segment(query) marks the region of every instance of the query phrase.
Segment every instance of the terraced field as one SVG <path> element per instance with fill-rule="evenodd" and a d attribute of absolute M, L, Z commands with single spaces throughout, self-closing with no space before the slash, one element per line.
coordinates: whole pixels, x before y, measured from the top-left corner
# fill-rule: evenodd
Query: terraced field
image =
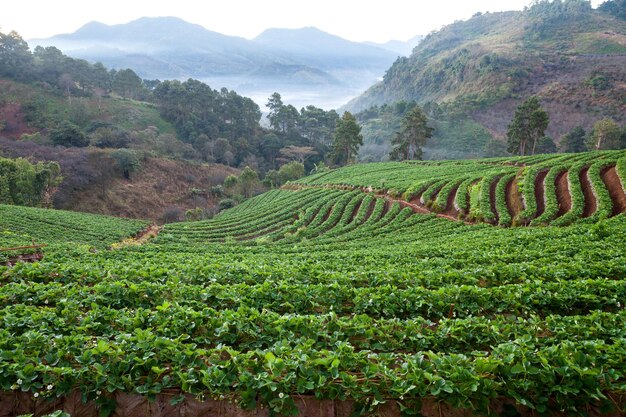
<path fill-rule="evenodd" d="M 64 410 L 74 416 L 96 416 L 99 412 L 123 416 L 156 415 L 298 415 L 328 417 L 370 414 L 390 416 L 553 415 L 622 415 L 626 410 L 626 217 L 623 213 L 624 151 L 476 161 L 363 164 L 319 174 L 253 198 L 209 221 L 166 225 L 158 236 L 147 244 L 106 249 L 98 238 L 77 245 L 59 235 L 45 247 L 43 260 L 0 268 L 0 416 Z M 111 222 L 98 233 L 123 239 L 146 225 Z M 19 233 L 45 235 L 47 226 L 39 224 L 31 230 L 26 227 Z M 11 233 L 8 221 L 0 233 Z"/>

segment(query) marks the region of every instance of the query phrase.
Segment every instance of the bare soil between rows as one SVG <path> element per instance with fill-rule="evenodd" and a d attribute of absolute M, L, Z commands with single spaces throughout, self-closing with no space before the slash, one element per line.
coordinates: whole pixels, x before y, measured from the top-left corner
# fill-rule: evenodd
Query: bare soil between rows
<path fill-rule="evenodd" d="M 614 216 L 626 212 L 626 194 L 620 179 L 617 173 L 615 166 L 605 167 L 601 172 L 601 177 L 609 192 L 613 204 L 612 215 Z"/>

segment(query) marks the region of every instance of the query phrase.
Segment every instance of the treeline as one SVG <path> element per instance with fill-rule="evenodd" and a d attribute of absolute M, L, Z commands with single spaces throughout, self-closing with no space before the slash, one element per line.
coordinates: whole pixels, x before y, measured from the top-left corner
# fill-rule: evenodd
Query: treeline
<path fill-rule="evenodd" d="M 57 48 L 53 46 L 45 47 L 38 46 L 31 52 L 27 43 L 18 33 L 13 31 L 7 34 L 0 33 L 0 76 L 14 79 L 19 81 L 43 83 L 47 86 L 56 88 L 69 96 L 80 96 L 113 92 L 125 98 L 144 99 L 149 97 L 149 91 L 156 81 L 144 81 L 135 72 L 130 69 L 117 70 L 113 69 L 109 70 L 101 63 L 92 64 L 84 60 L 72 58 L 65 55 Z"/>
<path fill-rule="evenodd" d="M 52 190 L 59 185 L 61 180 L 59 163 L 53 162 L 41 163 L 33 164 L 23 158 L 12 159 L 0 158 L 0 204 L 5 204 L 31 206 L 35 207 L 49 204 Z"/>
<path fill-rule="evenodd" d="M 67 103 L 70 107 L 69 116 L 51 116 L 49 107 L 43 97 L 34 97 L 21 106 L 28 124 L 39 129 L 49 144 L 70 147 L 96 146 L 102 148 L 141 147 L 140 142 L 152 132 L 125 130 L 121 125 L 95 119 L 97 115 L 89 114 L 89 109 L 81 109 L 81 102 L 75 99 L 85 97 L 101 99 L 112 96 L 141 101 L 155 105 L 163 119 L 171 123 L 176 129 L 177 138 L 172 139 L 163 134 L 144 142 L 165 142 L 158 148 L 171 149 L 171 156 L 207 162 L 216 162 L 237 167 L 250 166 L 261 174 L 292 161 L 303 163 L 308 170 L 325 158 L 331 149 L 335 127 L 339 116 L 335 111 L 326 111 L 311 105 L 298 110 L 291 105 L 285 104 L 277 92 L 269 98 L 268 104 L 270 127 L 261 127 L 262 110 L 250 99 L 225 88 L 216 90 L 198 80 L 176 81 L 142 80 L 132 69 L 110 70 L 100 63 L 92 64 L 84 60 L 68 57 L 55 47 L 37 47 L 31 52 L 27 43 L 15 31 L 8 34 L 0 33 L 0 76 L 43 87 L 67 98 Z"/>

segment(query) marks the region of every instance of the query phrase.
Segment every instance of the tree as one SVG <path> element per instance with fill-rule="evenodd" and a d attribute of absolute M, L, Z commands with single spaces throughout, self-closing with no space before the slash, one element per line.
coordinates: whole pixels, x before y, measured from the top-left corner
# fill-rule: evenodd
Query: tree
<path fill-rule="evenodd" d="M 303 163 L 292 161 L 280 167 L 278 172 L 281 183 L 285 183 L 285 182 L 297 180 L 305 175 L 305 168 Z"/>
<path fill-rule="evenodd" d="M 392 140 L 393 148 L 390 153 L 391 160 L 404 160 L 421 159 L 422 155 L 422 147 L 432 135 L 434 129 L 427 124 L 428 120 L 426 115 L 419 106 L 415 106 L 405 117 L 402 121 L 401 125 L 401 129 Z"/>
<path fill-rule="evenodd" d="M 570 152 L 572 153 L 583 152 L 587 150 L 585 145 L 586 133 L 584 129 L 580 126 L 577 126 L 571 131 L 562 137 L 560 144 L 562 152 Z"/>
<path fill-rule="evenodd" d="M 56 128 L 51 130 L 49 133 L 49 137 L 54 144 L 69 147 L 83 147 L 88 146 L 89 140 L 83 131 L 77 126 L 69 121 L 65 120 Z"/>
<path fill-rule="evenodd" d="M 537 141 L 536 149 L 537 153 L 545 154 L 556 153 L 559 151 L 553 139 L 549 136 L 545 136 Z"/>
<path fill-rule="evenodd" d="M 279 153 L 287 159 L 297 161 L 303 164 L 308 157 L 313 155 L 317 155 L 318 153 L 313 147 L 303 146 L 298 146 L 292 145 L 280 149 Z"/>
<path fill-rule="evenodd" d="M 251 197 L 254 190 L 259 184 L 259 178 L 257 173 L 253 170 L 250 167 L 246 166 L 239 176 L 239 181 L 244 197 L 248 198 Z"/>
<path fill-rule="evenodd" d="M 0 32 L 0 76 L 6 76 L 18 79 L 26 79 L 32 70 L 32 55 L 27 44 L 17 32 L 12 31 L 8 34 L 4 34 Z"/>
<path fill-rule="evenodd" d="M 626 0 L 608 0 L 599 5 L 597 9 L 602 12 L 610 14 L 616 17 L 621 19 L 626 20 Z"/>
<path fill-rule="evenodd" d="M 530 153 L 534 155 L 536 149 L 537 141 L 545 136 L 545 131 L 549 123 L 549 118 L 547 113 L 540 105 L 539 100 L 536 96 L 532 96 L 517 107 L 515 114 L 507 130 L 507 149 L 510 153 L 522 156 L 526 155 L 529 146 L 532 146 Z"/>
<path fill-rule="evenodd" d="M 284 105 L 281 96 L 278 92 L 274 92 L 270 97 L 267 102 L 266 106 L 269 110 L 269 113 L 267 117 L 270 123 L 270 127 L 271 127 L 278 131 L 280 130 L 280 111 Z"/>
<path fill-rule="evenodd" d="M 124 179 L 130 180 L 130 175 L 134 172 L 139 170 L 141 166 L 141 160 L 143 156 L 141 152 L 135 150 L 125 149 L 119 149 L 111 152 L 111 156 L 116 162 L 118 169 L 122 172 Z"/>
<path fill-rule="evenodd" d="M 121 95 L 122 97 L 132 99 L 141 91 L 142 87 L 142 80 L 133 70 L 129 69 L 125 69 L 117 72 L 114 79 L 113 83 L 113 87 L 114 91 Z"/>
<path fill-rule="evenodd" d="M 361 134 L 361 127 L 357 122 L 352 113 L 345 111 L 341 119 L 337 119 L 330 158 L 336 165 L 345 165 L 353 162 L 358 152 L 359 147 L 363 145 L 363 137 Z"/>
<path fill-rule="evenodd" d="M 598 121 L 593 125 L 593 128 L 588 140 L 588 150 L 601 150 L 620 149 L 621 145 L 621 131 L 619 126 L 616 122 L 609 118 L 605 118 Z"/>

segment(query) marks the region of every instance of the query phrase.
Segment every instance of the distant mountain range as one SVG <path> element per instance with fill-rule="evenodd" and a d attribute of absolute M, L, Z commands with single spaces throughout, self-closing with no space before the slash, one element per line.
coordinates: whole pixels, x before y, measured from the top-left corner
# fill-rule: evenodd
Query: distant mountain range
<path fill-rule="evenodd" d="M 380 45 L 352 42 L 311 27 L 299 29 L 269 29 L 253 40 L 224 35 L 174 17 L 142 18 L 125 24 L 107 25 L 97 22 L 88 23 L 74 33 L 57 35 L 50 38 L 28 40 L 31 46 L 54 46 L 71 56 L 94 62 L 98 61 L 112 68 L 131 68 L 145 79 L 181 79 L 192 77 L 215 84 L 216 88 L 224 86 L 241 91 L 260 89 L 269 91 L 273 90 L 306 88 L 313 89 L 328 88 L 350 91 L 355 95 L 380 79 L 385 71 L 408 46 L 400 42 Z M 408 42 L 415 43 L 419 37 Z"/>

